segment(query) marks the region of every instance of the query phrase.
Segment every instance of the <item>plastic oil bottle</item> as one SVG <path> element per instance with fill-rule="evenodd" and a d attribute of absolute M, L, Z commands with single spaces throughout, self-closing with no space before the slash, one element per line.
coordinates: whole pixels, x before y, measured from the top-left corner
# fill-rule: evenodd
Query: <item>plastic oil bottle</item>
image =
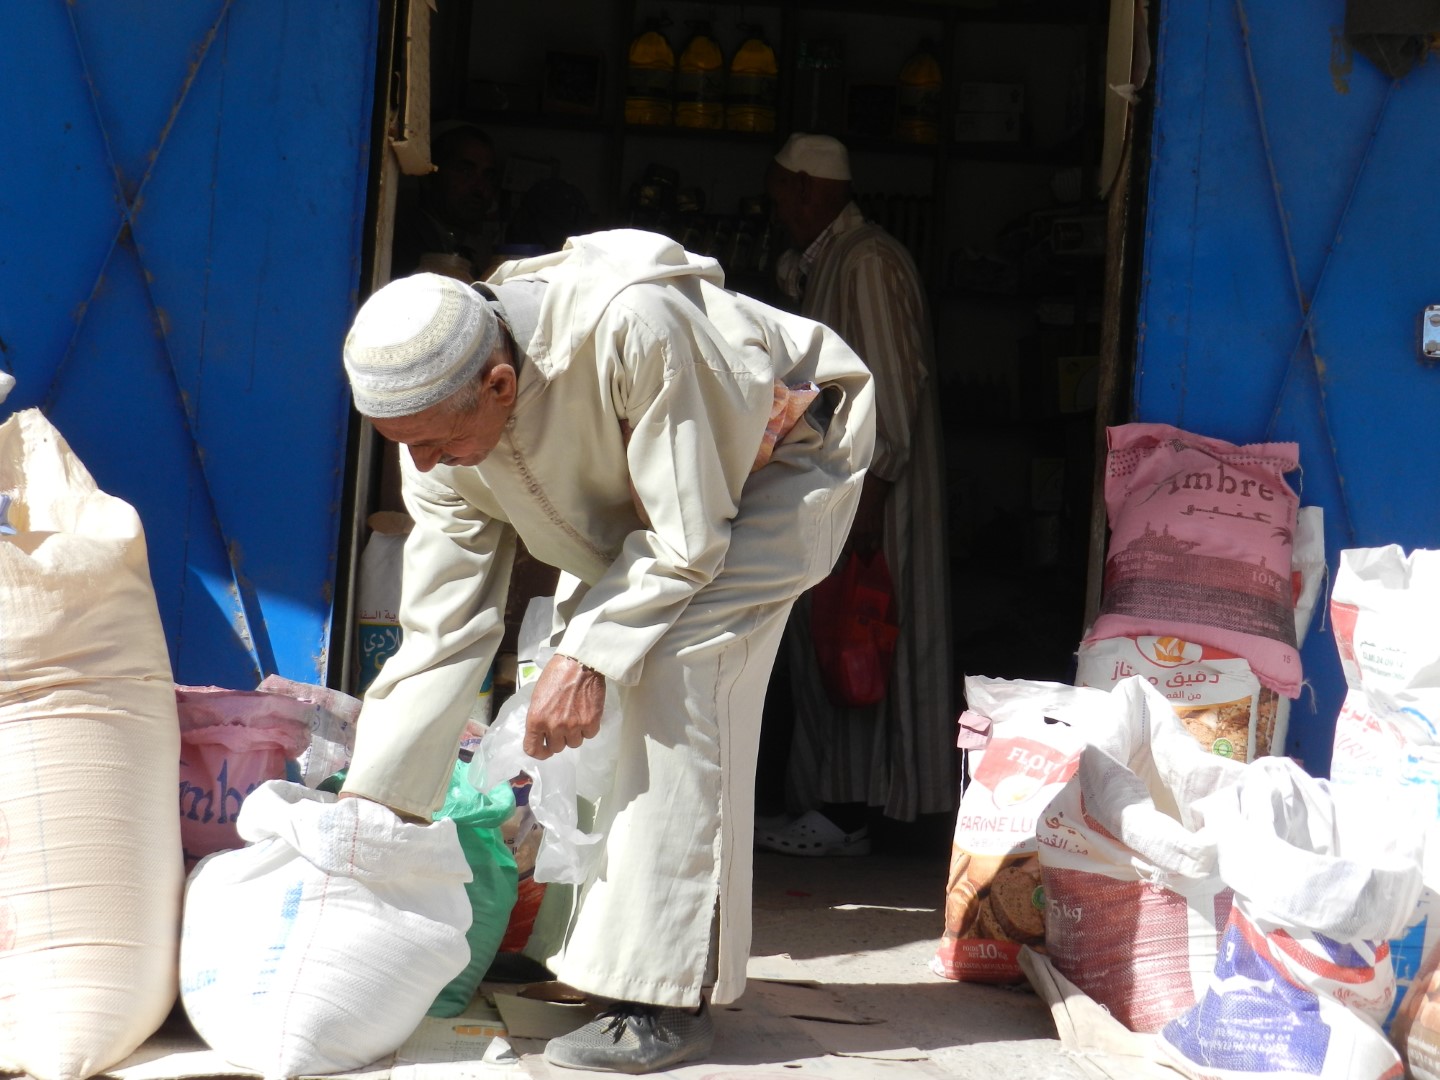
<path fill-rule="evenodd" d="M 675 125 L 683 127 L 709 129 L 723 129 L 724 123 L 725 64 L 721 51 L 704 24 L 697 24 L 694 35 L 681 54 L 675 80 Z"/>
<path fill-rule="evenodd" d="M 938 141 L 938 134 L 942 84 L 941 68 L 929 41 L 922 41 L 917 51 L 907 60 L 900 72 L 897 100 L 896 137 L 903 141 L 918 143 L 934 143 Z"/>
<path fill-rule="evenodd" d="M 726 90 L 725 125 L 729 130 L 752 132 L 773 132 L 775 128 L 778 67 L 774 51 L 755 30 L 741 45 L 731 60 Z"/>
<path fill-rule="evenodd" d="M 624 112 L 626 124 L 668 126 L 672 121 L 672 106 L 676 62 L 673 50 L 660 30 L 658 21 L 652 21 L 632 42 L 628 50 L 627 85 Z"/>

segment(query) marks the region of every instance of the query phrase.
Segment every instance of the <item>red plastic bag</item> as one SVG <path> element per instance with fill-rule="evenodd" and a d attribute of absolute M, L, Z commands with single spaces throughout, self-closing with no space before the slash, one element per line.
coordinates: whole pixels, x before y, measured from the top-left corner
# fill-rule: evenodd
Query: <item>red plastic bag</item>
<path fill-rule="evenodd" d="M 843 708 L 874 705 L 886 696 L 898 631 L 894 616 L 892 582 L 883 553 L 878 550 L 866 557 L 852 552 L 841 568 L 814 587 L 812 594 L 812 633 L 818 664 L 832 703 Z"/>

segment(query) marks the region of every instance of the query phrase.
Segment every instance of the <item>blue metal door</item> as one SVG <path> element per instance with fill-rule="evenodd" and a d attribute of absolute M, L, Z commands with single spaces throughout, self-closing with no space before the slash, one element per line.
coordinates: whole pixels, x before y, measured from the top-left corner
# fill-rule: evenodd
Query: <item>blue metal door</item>
<path fill-rule="evenodd" d="M 1342 34 L 1344 0 L 1168 0 L 1160 13 L 1156 92 L 1135 389 L 1137 415 L 1237 441 L 1296 440 L 1301 445 L 1301 501 L 1325 510 L 1328 566 L 1341 548 L 1398 543 L 1408 548 L 1440 546 L 1440 476 L 1432 431 L 1440 408 L 1440 369 L 1419 359 L 1419 317 L 1426 304 L 1440 303 L 1440 141 L 1434 136 L 1440 111 L 1440 65 L 1433 60 L 1394 80 L 1351 51 Z M 1313 772 L 1326 773 L 1343 684 L 1332 638 L 1318 615 L 1302 655 L 1313 691 L 1295 704 L 1289 749 Z"/>
<path fill-rule="evenodd" d="M 185 0 L 26 0 L 0 9 L 0 100 L 7 102 L 7 135 L 0 159 L 0 363 L 19 380 L 0 416 L 30 405 L 44 409 L 104 489 L 134 504 L 145 525 L 153 577 L 178 681 L 248 688 L 267 672 L 311 682 L 325 681 L 347 424 L 340 346 L 356 298 L 367 183 L 377 20 L 376 0 Z"/>

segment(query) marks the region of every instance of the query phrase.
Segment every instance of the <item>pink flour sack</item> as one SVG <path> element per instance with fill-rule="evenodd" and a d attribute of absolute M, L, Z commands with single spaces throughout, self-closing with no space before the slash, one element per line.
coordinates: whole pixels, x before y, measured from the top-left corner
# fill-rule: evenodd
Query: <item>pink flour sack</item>
<path fill-rule="evenodd" d="M 1299 693 L 1302 675 L 1293 610 L 1291 564 L 1299 500 L 1282 475 L 1299 467 L 1296 442 L 1237 445 L 1159 424 L 1132 424 L 1109 428 L 1105 496 L 1111 532 L 1100 613 L 1087 636 L 1086 643 L 1117 637 L 1172 636 L 1246 658 L 1262 685 L 1293 699 Z"/>
<path fill-rule="evenodd" d="M 280 692 L 231 690 L 218 687 L 175 686 L 180 731 L 179 799 L 181 840 L 187 873 L 206 855 L 245 846 L 237 828 L 240 810 L 245 798 L 265 781 L 286 778 L 286 762 L 300 756 L 310 744 L 311 704 Z"/>

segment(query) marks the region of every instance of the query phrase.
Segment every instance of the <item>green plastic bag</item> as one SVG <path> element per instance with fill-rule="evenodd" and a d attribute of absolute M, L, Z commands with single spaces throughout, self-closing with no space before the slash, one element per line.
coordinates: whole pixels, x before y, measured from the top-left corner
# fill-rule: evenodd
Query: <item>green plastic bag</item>
<path fill-rule="evenodd" d="M 473 876 L 465 888 L 473 910 L 473 920 L 466 937 L 472 955 L 469 965 L 439 993 L 426 1015 L 445 1018 L 457 1016 L 470 1004 L 503 939 L 517 895 L 518 877 L 516 862 L 504 842 L 500 827 L 515 811 L 514 790 L 508 782 L 499 783 L 487 792 L 478 791 L 468 782 L 469 762 L 457 761 L 438 817 L 451 818 L 456 823 L 458 836 Z"/>
<path fill-rule="evenodd" d="M 439 993 L 426 1015 L 444 1019 L 457 1016 L 470 1004 L 503 939 L 517 897 L 518 873 L 514 857 L 504 842 L 500 827 L 515 812 L 515 792 L 508 781 L 497 784 L 488 793 L 477 790 L 468 782 L 469 761 L 459 760 L 454 767 L 446 796 L 437 818 L 450 818 L 455 822 L 459 840 L 472 873 L 472 880 L 464 886 L 472 908 L 472 924 L 465 937 L 471 953 L 470 964 Z M 318 789 L 338 793 L 343 785 L 346 769 L 322 781 Z"/>

